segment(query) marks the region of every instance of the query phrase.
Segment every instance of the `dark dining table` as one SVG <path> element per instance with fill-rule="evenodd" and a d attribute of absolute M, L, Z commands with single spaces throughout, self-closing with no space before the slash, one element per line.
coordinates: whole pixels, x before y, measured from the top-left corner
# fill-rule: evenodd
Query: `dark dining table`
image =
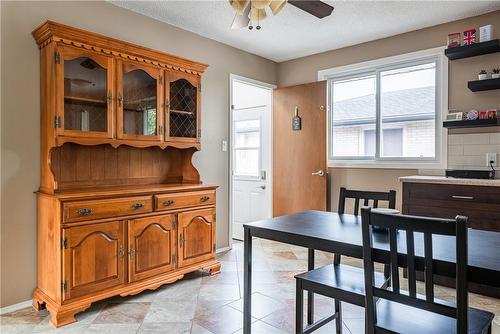
<path fill-rule="evenodd" d="M 256 237 L 308 248 L 308 270 L 314 269 L 314 249 L 362 259 L 362 244 L 361 221 L 360 216 L 320 211 L 306 211 L 297 213 L 259 221 L 244 225 L 244 308 L 243 315 L 244 319 L 243 330 L 244 334 L 251 334 L 252 263 L 252 238 Z M 470 282 L 492 287 L 500 288 L 500 233 L 468 229 L 468 266 L 467 277 Z M 456 268 L 455 263 L 455 238 L 446 236 L 433 236 L 433 254 L 435 273 L 442 276 L 454 277 Z M 383 232 L 374 233 L 374 261 L 382 263 L 389 263 L 389 243 L 387 234 Z M 418 271 L 424 269 L 424 261 L 423 236 L 415 232 L 415 265 Z M 406 241 L 405 233 L 401 231 L 398 235 L 398 251 L 401 265 L 405 267 Z M 310 325 L 313 320 L 314 295 L 308 292 L 307 320 Z"/>

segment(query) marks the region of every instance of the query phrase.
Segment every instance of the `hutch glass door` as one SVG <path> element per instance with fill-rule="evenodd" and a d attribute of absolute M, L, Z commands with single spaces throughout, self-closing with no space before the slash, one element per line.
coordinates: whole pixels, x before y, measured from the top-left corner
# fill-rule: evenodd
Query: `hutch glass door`
<path fill-rule="evenodd" d="M 59 87 L 63 87 L 63 103 L 60 102 L 55 122 L 58 134 L 63 135 L 81 137 L 112 137 L 112 108 L 113 82 L 111 70 L 113 60 L 111 58 L 83 50 L 74 49 L 69 47 L 60 47 L 56 55 L 56 69 L 59 73 L 58 78 L 63 81 Z"/>
<path fill-rule="evenodd" d="M 170 79 L 167 86 L 167 101 L 166 105 L 168 109 L 168 136 L 171 140 L 192 141 L 199 141 L 199 119 L 198 112 L 199 108 L 200 82 L 199 77 L 193 76 L 186 74 L 180 74 L 170 73 L 169 76 Z"/>
<path fill-rule="evenodd" d="M 118 119 L 119 123 L 118 128 L 118 138 L 125 138 L 129 139 L 161 141 L 163 134 L 163 120 L 161 110 L 162 79 L 160 70 L 152 67 L 145 67 L 123 63 L 122 70 L 122 75 L 118 77 L 119 82 L 118 103 Z"/>

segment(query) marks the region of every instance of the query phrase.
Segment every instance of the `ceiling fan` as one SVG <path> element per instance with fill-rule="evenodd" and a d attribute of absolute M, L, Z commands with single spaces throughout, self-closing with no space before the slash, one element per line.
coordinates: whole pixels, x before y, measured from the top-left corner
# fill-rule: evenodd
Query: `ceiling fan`
<path fill-rule="evenodd" d="M 256 29 L 258 30 L 261 28 L 260 21 L 266 18 L 269 11 L 273 15 L 275 15 L 288 3 L 308 13 L 321 19 L 330 15 L 335 8 L 319 0 L 229 0 L 229 3 L 236 13 L 235 17 L 231 26 L 231 29 L 238 29 L 247 27 L 251 30 L 253 26 L 252 22 L 257 22 Z"/>

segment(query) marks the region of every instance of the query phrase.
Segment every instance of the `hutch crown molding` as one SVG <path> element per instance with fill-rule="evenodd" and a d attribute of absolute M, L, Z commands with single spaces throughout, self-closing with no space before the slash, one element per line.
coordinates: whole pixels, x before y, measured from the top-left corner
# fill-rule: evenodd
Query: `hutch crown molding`
<path fill-rule="evenodd" d="M 216 185 L 202 185 L 198 172 L 191 162 L 193 154 L 200 149 L 201 121 L 201 77 L 207 65 L 57 23 L 48 20 L 34 31 L 33 35 L 40 49 L 41 89 L 41 182 L 37 197 L 38 285 L 33 294 L 33 305 L 36 309 L 47 308 L 51 315 L 51 323 L 57 327 L 74 322 L 74 314 L 88 308 L 93 302 L 113 296 L 133 295 L 180 279 L 187 273 L 201 269 L 213 274 L 220 272 L 220 263 L 215 259 L 216 205 Z"/>

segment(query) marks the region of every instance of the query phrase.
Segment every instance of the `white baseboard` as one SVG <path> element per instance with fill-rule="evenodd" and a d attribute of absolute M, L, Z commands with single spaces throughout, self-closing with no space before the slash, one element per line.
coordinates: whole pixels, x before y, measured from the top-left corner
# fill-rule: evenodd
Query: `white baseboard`
<path fill-rule="evenodd" d="M 32 300 L 29 300 L 18 303 L 0 308 L 0 315 L 1 315 L 13 312 L 24 308 L 29 307 L 32 305 Z"/>
<path fill-rule="evenodd" d="M 223 247 L 216 250 L 216 253 L 220 253 L 225 252 L 231 250 L 231 247 L 229 246 L 227 247 Z"/>

